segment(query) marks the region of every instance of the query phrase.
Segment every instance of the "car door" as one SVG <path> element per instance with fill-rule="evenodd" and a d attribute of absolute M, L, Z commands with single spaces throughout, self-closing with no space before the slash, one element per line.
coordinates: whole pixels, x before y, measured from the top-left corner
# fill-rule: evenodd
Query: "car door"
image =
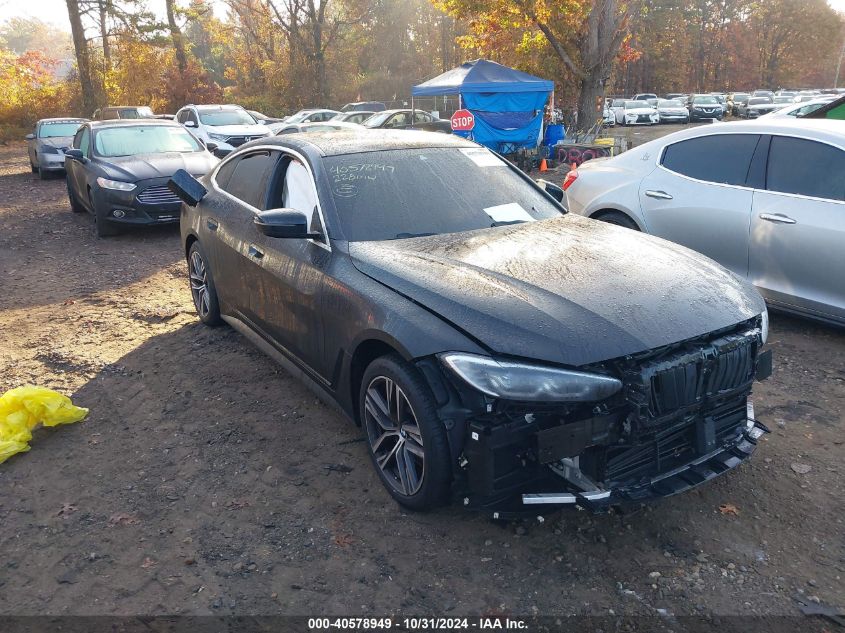
<path fill-rule="evenodd" d="M 77 198 L 82 204 L 90 209 L 92 206 L 88 191 L 87 183 L 86 166 L 83 162 L 75 160 L 66 160 L 66 167 L 68 178 L 72 185 L 76 194 Z M 73 141 L 73 148 L 81 150 L 83 157 L 89 160 L 90 156 L 90 148 L 91 132 L 89 126 L 82 126 L 75 135 Z"/>
<path fill-rule="evenodd" d="M 691 248 L 712 258 L 742 277 L 748 275 L 748 240 L 753 192 L 746 184 L 751 163 L 760 139 L 759 134 L 715 134 L 680 141 L 666 146 L 659 158 L 659 166 L 641 181 L 639 195 L 641 207 L 648 232 Z"/>
<path fill-rule="evenodd" d="M 324 357 L 323 318 L 320 306 L 324 278 L 331 259 L 331 248 L 327 239 L 284 239 L 265 236 L 252 227 L 251 242 L 260 253 L 259 265 L 262 275 L 258 291 L 254 293 L 257 303 L 255 307 L 257 322 L 267 336 L 291 356 L 298 360 L 313 378 L 326 381 L 332 372 Z M 286 151 L 278 162 L 263 205 L 264 209 L 289 208 L 307 214 L 311 232 L 327 235 L 312 170 L 304 157 Z"/>
<path fill-rule="evenodd" d="M 261 281 L 260 259 L 256 256 L 254 219 L 262 204 L 268 180 L 279 157 L 278 153 L 265 149 L 258 149 L 228 158 L 221 164 L 211 178 L 214 195 L 205 197 L 200 230 L 204 233 L 203 242 L 207 244 L 218 294 L 224 305 L 238 316 L 255 325 L 257 321 L 254 306 L 256 300 L 254 295 Z"/>
<path fill-rule="evenodd" d="M 391 116 L 383 126 L 384 128 L 397 129 L 402 129 L 407 127 L 410 123 L 410 118 L 407 112 L 400 112 Z"/>
<path fill-rule="evenodd" d="M 751 229 L 750 279 L 770 301 L 841 319 L 845 318 L 845 199 L 845 148 L 809 139 L 772 135 L 768 156 L 765 188 L 754 192 Z"/>
<path fill-rule="evenodd" d="M 37 158 L 36 146 L 38 142 L 38 136 L 39 132 L 40 124 L 36 124 L 34 129 L 32 133 L 34 138 L 27 140 L 27 147 L 30 164 L 36 166 L 38 165 Z"/>

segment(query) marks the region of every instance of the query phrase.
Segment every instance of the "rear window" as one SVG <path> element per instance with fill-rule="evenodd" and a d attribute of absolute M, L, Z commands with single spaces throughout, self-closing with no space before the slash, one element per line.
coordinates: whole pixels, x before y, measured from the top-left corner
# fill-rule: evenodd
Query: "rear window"
<path fill-rule="evenodd" d="M 768 165 L 767 190 L 841 201 L 845 199 L 845 152 L 830 145 L 804 139 L 774 136 L 771 141 Z"/>
<path fill-rule="evenodd" d="M 721 134 L 690 139 L 669 145 L 665 150 L 661 164 L 667 169 L 689 177 L 713 183 L 745 186 L 751 161 L 759 139 L 759 135 L 747 134 Z"/>

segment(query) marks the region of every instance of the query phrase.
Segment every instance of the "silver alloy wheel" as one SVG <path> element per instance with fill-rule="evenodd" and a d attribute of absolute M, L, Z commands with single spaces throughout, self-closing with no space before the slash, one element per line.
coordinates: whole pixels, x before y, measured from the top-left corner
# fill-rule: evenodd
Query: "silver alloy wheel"
<path fill-rule="evenodd" d="M 366 431 L 369 443 L 377 465 L 393 488 L 402 495 L 411 496 L 420 490 L 425 476 L 425 458 L 422 435 L 413 408 L 401 388 L 391 379 L 384 376 L 378 376 L 371 381 L 366 390 L 364 407 Z"/>
<path fill-rule="evenodd" d="M 190 271 L 189 271 L 191 290 L 192 295 L 196 309 L 201 318 L 205 318 L 209 313 L 210 309 L 208 288 L 207 281 L 207 271 L 205 263 L 198 251 L 195 250 L 191 255 L 190 262 Z"/>

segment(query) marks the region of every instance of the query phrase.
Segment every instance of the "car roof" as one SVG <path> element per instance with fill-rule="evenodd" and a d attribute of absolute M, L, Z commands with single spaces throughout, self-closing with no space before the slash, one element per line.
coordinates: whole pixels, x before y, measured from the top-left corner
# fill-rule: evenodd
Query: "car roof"
<path fill-rule="evenodd" d="M 92 129 L 101 129 L 109 127 L 123 127 L 142 126 L 183 127 L 172 119 L 110 119 L 108 120 L 92 121 L 88 123 Z"/>
<path fill-rule="evenodd" d="M 50 118 L 46 118 L 40 119 L 36 123 L 41 123 L 58 121 L 71 122 L 78 122 L 83 123 L 88 121 L 89 119 L 82 117 L 54 117 Z"/>
<path fill-rule="evenodd" d="M 365 128 L 351 127 L 347 129 L 340 130 L 268 137 L 251 142 L 241 147 L 273 145 L 298 149 L 315 151 L 322 156 L 332 156 L 398 149 L 445 148 L 478 148 L 477 144 L 458 136 L 433 132 L 401 130 L 374 130 Z"/>
<path fill-rule="evenodd" d="M 696 127 L 663 137 L 672 141 L 712 134 L 739 133 L 772 134 L 797 136 L 808 135 L 818 140 L 826 140 L 841 145 L 845 144 L 845 122 L 827 119 L 813 119 L 775 118 L 763 117 L 757 120 L 722 123 L 715 123 L 710 125 Z"/>

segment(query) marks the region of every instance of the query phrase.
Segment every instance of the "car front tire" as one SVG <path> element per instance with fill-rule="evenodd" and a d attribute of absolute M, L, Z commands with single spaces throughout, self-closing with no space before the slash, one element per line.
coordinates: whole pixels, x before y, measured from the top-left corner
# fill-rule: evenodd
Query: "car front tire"
<path fill-rule="evenodd" d="M 109 237 L 117 235 L 121 232 L 120 229 L 107 219 L 107 211 L 99 208 L 95 201 L 92 198 L 92 203 L 94 207 L 94 211 L 93 215 L 94 219 L 94 229 L 97 237 L 100 238 Z"/>
<path fill-rule="evenodd" d="M 69 201 L 71 209 L 74 213 L 82 213 L 86 211 L 86 210 L 78 201 L 75 194 L 73 192 L 70 182 L 70 178 L 69 173 L 66 177 L 66 184 Z"/>
<path fill-rule="evenodd" d="M 438 417 L 435 403 L 429 387 L 418 371 L 396 354 L 376 358 L 365 370 L 359 393 L 360 417 L 366 435 L 368 451 L 379 478 L 392 497 L 401 505 L 411 510 L 426 511 L 442 505 L 448 500 L 452 476 L 450 464 L 450 453 L 445 427 Z"/>
<path fill-rule="evenodd" d="M 190 289 L 197 315 L 202 323 L 211 327 L 219 326 L 222 322 L 220 314 L 219 302 L 213 277 L 208 261 L 203 249 L 197 240 L 191 246 L 188 253 L 188 265 Z"/>

